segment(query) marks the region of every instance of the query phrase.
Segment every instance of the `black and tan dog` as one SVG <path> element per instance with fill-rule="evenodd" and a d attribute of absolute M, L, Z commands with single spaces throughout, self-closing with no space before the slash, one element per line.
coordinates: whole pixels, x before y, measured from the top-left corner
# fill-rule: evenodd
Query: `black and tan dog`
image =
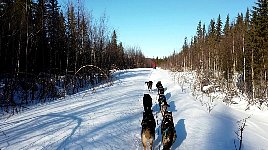
<path fill-rule="evenodd" d="M 147 84 L 148 90 L 151 91 L 152 91 L 152 87 L 153 83 L 152 81 L 149 81 L 144 83 Z"/>
<path fill-rule="evenodd" d="M 163 118 L 161 126 L 162 142 L 163 146 L 163 150 L 169 150 L 174 142 L 175 142 L 177 135 L 176 136 L 176 131 L 174 126 L 172 112 L 166 111 Z"/>
<path fill-rule="evenodd" d="M 153 143 L 155 139 L 155 131 L 156 123 L 153 115 L 152 110 L 147 110 L 143 112 L 143 119 L 141 124 L 142 128 L 141 133 L 141 138 L 144 149 L 145 150 L 146 150 L 147 146 L 147 141 L 149 141 L 150 147 L 151 150 L 152 150 Z"/>
<path fill-rule="evenodd" d="M 144 111 L 151 110 L 152 104 L 152 99 L 150 95 L 148 94 L 144 94 L 143 99 L 143 103 Z"/>
<path fill-rule="evenodd" d="M 162 103 L 166 102 L 166 98 L 165 95 L 159 95 L 158 100 L 160 111 L 161 109 Z"/>
<path fill-rule="evenodd" d="M 164 115 L 167 111 L 168 107 L 170 107 L 170 106 L 165 99 L 161 104 L 161 113 L 164 118 Z"/>

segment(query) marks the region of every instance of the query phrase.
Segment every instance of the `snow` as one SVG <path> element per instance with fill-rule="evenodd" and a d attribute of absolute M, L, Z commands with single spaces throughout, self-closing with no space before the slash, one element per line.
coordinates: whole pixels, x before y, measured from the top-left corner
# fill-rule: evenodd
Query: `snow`
<path fill-rule="evenodd" d="M 227 106 L 221 99 L 221 95 L 214 95 L 213 103 L 208 103 L 211 99 L 206 95 L 202 95 L 203 101 L 198 96 L 193 96 L 192 87 L 194 80 L 194 73 L 185 72 L 183 73 L 174 73 L 159 68 L 155 69 L 148 69 L 140 68 L 121 71 L 115 73 L 115 80 L 112 86 L 102 86 L 95 88 L 96 92 L 91 89 L 48 103 L 31 108 L 13 116 L 3 115 L 0 120 L 0 149 L 6 150 L 25 149 L 88 149 L 92 150 L 133 149 L 143 150 L 140 137 L 142 114 L 143 109 L 142 102 L 143 93 L 149 93 L 153 99 L 153 112 L 158 124 L 156 128 L 156 138 L 154 142 L 154 149 L 161 149 L 161 144 L 160 125 L 162 118 L 157 102 L 157 94 L 155 85 L 157 81 L 161 81 L 166 90 L 165 92 L 167 100 L 170 106 L 168 110 L 173 112 L 174 122 L 177 134 L 177 138 L 171 149 L 187 150 L 191 149 L 206 150 L 218 150 L 235 149 L 234 140 L 238 146 L 239 141 L 236 134 L 239 128 L 238 121 L 248 117 L 243 135 L 242 150 L 263 150 L 268 149 L 268 111 L 261 111 L 257 109 L 252 109 L 245 111 L 245 105 L 242 100 L 239 104 Z M 148 92 L 145 81 L 153 80 L 153 92 Z M 212 109 L 208 111 L 208 104 Z"/>

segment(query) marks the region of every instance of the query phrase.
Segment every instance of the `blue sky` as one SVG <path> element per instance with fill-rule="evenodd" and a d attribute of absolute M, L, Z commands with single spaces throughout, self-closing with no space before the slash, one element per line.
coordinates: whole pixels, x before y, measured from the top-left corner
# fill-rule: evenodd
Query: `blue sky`
<path fill-rule="evenodd" d="M 84 3 L 85 9 L 92 12 L 93 16 L 96 18 L 103 16 L 104 12 L 108 18 L 108 24 L 110 28 L 116 30 L 118 36 L 118 40 L 122 42 L 124 46 L 133 46 L 140 47 L 146 57 L 152 57 L 156 58 L 156 56 L 160 57 L 167 56 L 173 53 L 173 51 L 179 52 L 186 36 L 190 39 L 196 34 L 196 28 L 199 21 L 208 25 L 211 19 L 215 18 L 215 21 L 220 13 L 223 22 L 225 22 L 228 13 L 232 22 L 239 12 L 245 14 L 247 8 L 251 9 L 255 4 L 256 0 L 79 0 Z M 66 1 L 68 0 L 61 0 Z"/>

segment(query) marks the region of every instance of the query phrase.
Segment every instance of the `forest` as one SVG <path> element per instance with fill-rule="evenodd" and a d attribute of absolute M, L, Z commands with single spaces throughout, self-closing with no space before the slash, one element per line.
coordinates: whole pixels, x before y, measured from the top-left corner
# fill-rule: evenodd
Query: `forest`
<path fill-rule="evenodd" d="M 170 56 L 165 58 L 161 63 L 162 67 L 177 71 L 185 70 L 197 72 L 199 78 L 200 84 L 205 85 L 213 83 L 217 86 L 219 86 L 228 93 L 234 93 L 231 95 L 237 95 L 237 91 L 238 91 L 247 96 L 249 104 L 261 104 L 268 101 L 268 79 L 267 75 L 268 67 L 268 0 L 258 0 L 252 8 L 247 10 L 244 14 L 240 12 L 234 20 L 230 20 L 229 15 L 226 16 L 225 24 L 222 23 L 221 15 L 219 14 L 217 19 L 211 19 L 208 27 L 200 21 L 197 26 L 196 35 L 189 40 L 185 36 L 184 44 L 180 52 L 175 52 Z"/>
<path fill-rule="evenodd" d="M 0 3 L 0 67 L 0 101 L 1 109 L 8 112 L 11 109 L 13 113 L 20 110 L 29 104 L 42 102 L 60 97 L 66 94 L 73 94 L 84 88 L 95 85 L 103 81 L 111 81 L 110 71 L 114 69 L 124 69 L 138 67 L 144 67 L 145 57 L 139 47 L 123 46 L 122 42 L 119 42 L 116 31 L 111 29 L 107 24 L 107 18 L 105 14 L 101 17 L 96 19 L 89 11 L 84 8 L 82 3 L 74 3 L 70 2 L 62 9 L 57 0 L 1 0 Z"/>
<path fill-rule="evenodd" d="M 85 89 L 104 82 L 108 85 L 112 85 L 112 81 L 111 70 L 118 69 L 124 69 L 142 67 L 148 67 L 147 60 L 139 47 L 123 46 L 123 43 L 118 40 L 118 31 L 112 29 L 107 24 L 108 20 L 105 14 L 99 18 L 94 18 L 91 12 L 87 10 L 83 7 L 83 3 L 74 3 L 70 2 L 64 6 L 60 6 L 58 0 L 0 0 L 0 94 L 0 106 L 2 111 L 14 113 L 26 108 L 30 104 L 41 103 L 61 97 L 67 94 L 73 94 Z M 249 104 L 261 104 L 264 102 L 268 103 L 268 84 L 267 80 L 268 58 L 268 11 L 267 0 L 258 0 L 254 6 L 246 11 L 245 14 L 239 13 L 235 19 L 230 18 L 227 14 L 224 25 L 220 14 L 207 25 L 199 21 L 197 28 L 196 35 L 189 40 L 185 37 L 184 44 L 180 51 L 162 59 L 158 59 L 158 57 L 154 60 L 158 66 L 175 71 L 196 71 L 201 87 L 205 85 L 213 83 L 215 87 L 219 87 L 232 95 L 237 95 L 238 91 L 245 95 L 248 99 Z"/>

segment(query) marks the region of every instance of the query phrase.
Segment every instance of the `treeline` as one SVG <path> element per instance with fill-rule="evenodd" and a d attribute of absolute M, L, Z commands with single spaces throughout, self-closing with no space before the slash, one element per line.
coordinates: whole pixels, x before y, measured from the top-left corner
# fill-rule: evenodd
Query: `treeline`
<path fill-rule="evenodd" d="M 111 34 L 106 24 L 107 19 L 106 19 L 105 15 L 98 20 L 94 19 L 93 16 L 85 11 L 81 3 L 76 7 L 71 3 L 67 5 L 66 16 L 61 10 L 57 0 L 14 0 L 12 1 L 3 1 L 0 6 L 1 37 L 0 40 L 1 47 L 0 56 L 0 73 L 10 73 L 23 72 L 30 73 L 51 72 L 59 74 L 65 74 L 71 72 L 76 72 L 81 66 L 90 64 L 95 65 L 103 69 L 109 70 L 113 64 L 120 68 L 126 68 L 137 67 L 134 65 L 138 64 L 136 57 L 144 57 L 138 48 L 134 53 L 132 48 L 125 50 L 122 43 L 118 43 L 116 33 L 114 30 Z"/>
<path fill-rule="evenodd" d="M 229 89 L 233 82 L 234 76 L 239 76 L 239 81 L 236 86 L 239 90 L 248 95 L 249 99 L 249 103 L 253 103 L 257 102 L 252 100 L 260 99 L 260 101 L 267 100 L 268 96 L 267 76 L 268 62 L 268 0 L 258 0 L 251 10 L 248 9 L 244 16 L 244 13 L 239 13 L 234 21 L 230 22 L 229 14 L 226 18 L 225 24 L 223 25 L 220 14 L 216 20 L 212 18 L 208 27 L 200 21 L 197 26 L 197 31 L 195 37 L 194 35 L 189 42 L 186 36 L 182 50 L 178 53 L 174 52 L 174 54 L 168 57 L 165 67 L 171 68 L 176 70 L 183 69 L 196 70 L 198 74 L 202 78 L 224 80 L 224 81 Z"/>
<path fill-rule="evenodd" d="M 53 98 L 57 97 L 57 90 L 62 89 L 68 93 L 74 93 L 89 84 L 95 84 L 105 78 L 109 77 L 109 70 L 131 68 L 144 66 L 145 57 L 139 48 L 135 47 L 124 48 L 122 42 L 118 42 L 116 31 L 110 31 L 107 25 L 107 19 L 105 15 L 97 19 L 87 12 L 81 3 L 68 3 L 64 11 L 61 9 L 57 0 L 0 0 L 0 75 L 0 92 L 1 108 L 9 109 L 9 106 L 17 107 L 18 104 L 23 105 L 36 100 L 43 101 L 48 98 Z"/>

